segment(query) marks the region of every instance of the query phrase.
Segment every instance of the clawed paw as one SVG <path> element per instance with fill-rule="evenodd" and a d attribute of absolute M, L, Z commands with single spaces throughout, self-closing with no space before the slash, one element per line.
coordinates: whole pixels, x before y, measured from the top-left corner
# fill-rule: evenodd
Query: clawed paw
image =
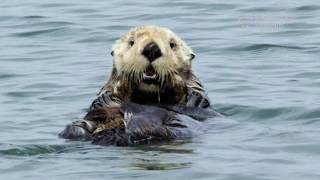
<path fill-rule="evenodd" d="M 210 102 L 208 96 L 203 92 L 195 91 L 191 89 L 189 89 L 188 92 L 188 97 L 187 106 L 191 107 L 195 107 L 206 108 L 210 106 Z"/>
<path fill-rule="evenodd" d="M 59 134 L 60 137 L 67 139 L 80 139 L 87 140 L 91 139 L 91 131 L 94 127 L 92 126 L 94 126 L 93 122 L 90 122 L 85 120 L 82 120 L 73 122 L 72 123 L 67 125 L 64 130 L 60 133 Z"/>

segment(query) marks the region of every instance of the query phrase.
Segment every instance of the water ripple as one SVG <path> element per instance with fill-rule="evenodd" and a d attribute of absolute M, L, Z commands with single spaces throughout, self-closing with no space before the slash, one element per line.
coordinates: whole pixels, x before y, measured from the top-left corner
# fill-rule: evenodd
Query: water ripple
<path fill-rule="evenodd" d="M 49 29 L 39 30 L 24 32 L 19 33 L 15 33 L 14 36 L 21 37 L 29 37 L 42 35 L 54 33 L 64 30 L 64 28 L 51 28 Z"/>
<path fill-rule="evenodd" d="M 227 50 L 236 51 L 263 51 L 275 49 L 282 49 L 303 50 L 308 48 L 306 47 L 290 45 L 271 44 L 262 43 L 264 44 L 259 44 L 245 45 L 229 47 L 228 46 Z"/>
<path fill-rule="evenodd" d="M 295 10 L 300 11 L 313 11 L 320 10 L 320 6 L 318 5 L 305 5 L 297 7 L 296 6 Z"/>
<path fill-rule="evenodd" d="M 0 150 L 0 155 L 20 156 L 32 156 L 39 155 L 43 154 L 56 153 L 60 151 L 65 148 L 64 146 L 56 145 L 25 145 L 27 146 L 22 146 L 8 149 L 2 150 Z"/>

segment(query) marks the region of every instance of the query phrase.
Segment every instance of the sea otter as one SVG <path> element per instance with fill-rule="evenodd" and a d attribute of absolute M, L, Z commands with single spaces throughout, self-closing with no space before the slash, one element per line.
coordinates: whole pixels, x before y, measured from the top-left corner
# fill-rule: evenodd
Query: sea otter
<path fill-rule="evenodd" d="M 202 84 L 192 70 L 191 62 L 196 57 L 191 49 L 185 42 L 169 29 L 163 27 L 153 26 L 140 26 L 132 29 L 118 40 L 117 40 L 112 49 L 113 63 L 112 73 L 108 81 L 101 89 L 97 97 L 92 103 L 87 114 L 83 120 L 77 121 L 67 126 L 60 136 L 70 139 L 80 138 L 91 139 L 99 144 L 117 144 L 128 145 L 133 143 L 132 139 L 143 139 L 153 137 L 152 139 L 175 139 L 181 137 L 192 136 L 197 122 L 195 119 L 208 116 L 217 115 L 214 111 L 210 111 L 210 102 Z M 129 133 L 133 131 L 132 127 L 141 130 L 136 136 Z"/>

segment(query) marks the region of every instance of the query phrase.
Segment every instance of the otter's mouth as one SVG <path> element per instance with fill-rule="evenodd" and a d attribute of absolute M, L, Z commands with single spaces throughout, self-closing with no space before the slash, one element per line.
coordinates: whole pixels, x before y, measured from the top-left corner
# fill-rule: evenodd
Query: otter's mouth
<path fill-rule="evenodd" d="M 159 79 L 157 74 L 155 70 L 152 66 L 153 65 L 149 65 L 146 69 L 144 73 L 143 71 L 143 76 L 142 78 L 143 82 L 144 82 L 148 84 L 152 84 L 159 83 Z"/>

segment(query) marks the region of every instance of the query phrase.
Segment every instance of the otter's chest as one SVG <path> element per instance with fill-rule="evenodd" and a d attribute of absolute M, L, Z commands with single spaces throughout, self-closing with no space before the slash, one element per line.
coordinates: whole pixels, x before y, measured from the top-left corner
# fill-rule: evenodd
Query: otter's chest
<path fill-rule="evenodd" d="M 185 97 L 185 92 L 183 91 L 178 91 L 174 89 L 166 89 L 166 90 L 159 93 L 155 92 L 152 93 L 148 92 L 148 93 L 138 90 L 134 90 L 133 92 L 130 100 L 133 102 L 140 104 L 162 104 L 175 105 L 179 104 L 183 102 Z"/>

